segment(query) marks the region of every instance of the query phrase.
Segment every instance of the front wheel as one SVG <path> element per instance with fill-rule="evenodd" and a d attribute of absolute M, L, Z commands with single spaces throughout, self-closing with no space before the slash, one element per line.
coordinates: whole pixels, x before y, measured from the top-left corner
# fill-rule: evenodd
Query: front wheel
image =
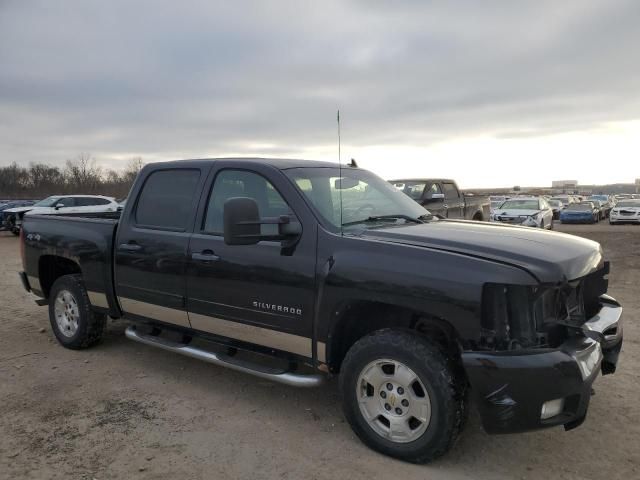
<path fill-rule="evenodd" d="M 82 349 L 92 346 L 100 340 L 106 323 L 106 315 L 93 312 L 81 275 L 74 274 L 60 277 L 54 283 L 49 294 L 49 312 L 50 322 L 54 333 L 59 342 L 66 348 L 73 349 Z"/>
<path fill-rule="evenodd" d="M 371 448 L 384 454 L 414 463 L 426 463 L 444 454 L 450 449 L 462 428 L 466 414 L 464 382 L 457 380 L 451 363 L 436 344 L 410 333 L 391 330 L 381 330 L 362 338 L 351 347 L 341 367 L 340 387 L 342 392 L 344 413 L 353 430 L 363 442 Z"/>

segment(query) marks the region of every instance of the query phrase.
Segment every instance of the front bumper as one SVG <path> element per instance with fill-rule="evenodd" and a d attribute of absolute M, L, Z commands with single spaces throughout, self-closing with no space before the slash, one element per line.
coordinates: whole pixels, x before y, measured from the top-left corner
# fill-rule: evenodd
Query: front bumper
<path fill-rule="evenodd" d="M 587 215 L 589 216 L 560 216 L 560 219 L 562 223 L 590 223 L 594 222 L 595 218 L 591 215 Z"/>
<path fill-rule="evenodd" d="M 611 214 L 609 217 L 610 221 L 614 223 L 618 222 L 621 223 L 640 223 L 640 215 L 631 215 Z"/>
<path fill-rule="evenodd" d="M 599 372 L 609 374 L 615 371 L 622 344 L 622 308 L 613 298 L 603 295 L 601 299 L 601 310 L 583 325 L 583 335 L 572 337 L 557 349 L 507 351 L 503 352 L 464 352 L 462 356 L 464 366 L 481 416 L 484 429 L 489 433 L 515 433 L 563 424 L 567 430 L 579 426 L 585 418 L 591 395 L 591 387 Z M 543 419 L 541 413 L 545 402 L 562 399 L 562 408 L 556 415 Z"/>

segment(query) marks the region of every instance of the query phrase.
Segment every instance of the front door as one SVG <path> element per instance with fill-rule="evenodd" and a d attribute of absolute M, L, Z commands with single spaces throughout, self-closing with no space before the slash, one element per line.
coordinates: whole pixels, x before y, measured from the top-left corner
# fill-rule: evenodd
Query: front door
<path fill-rule="evenodd" d="M 313 332 L 316 241 L 316 225 L 305 205 L 294 212 L 290 199 L 296 195 L 300 203 L 299 194 L 280 171 L 265 165 L 256 164 L 239 170 L 236 165 L 218 161 L 211 174 L 190 244 L 188 278 L 188 308 L 191 325 L 194 329 L 230 339 L 235 339 L 306 357 L 313 357 L 311 337 Z M 233 197 L 251 197 L 258 203 L 260 217 L 295 216 L 301 223 L 304 231 L 293 249 L 284 249 L 279 241 L 263 241 L 254 245 L 226 245 L 223 238 L 223 209 L 225 201 Z M 263 234 L 275 234 L 275 225 L 262 225 Z"/>
<path fill-rule="evenodd" d="M 188 316 L 186 310 L 186 281 L 185 277 L 188 245 L 199 199 L 200 186 L 204 181 L 207 172 L 199 168 L 154 170 L 146 179 L 137 197 L 130 199 L 122 218 L 127 220 L 119 226 L 115 246 L 115 283 L 119 301 L 125 315 L 189 327 Z"/>

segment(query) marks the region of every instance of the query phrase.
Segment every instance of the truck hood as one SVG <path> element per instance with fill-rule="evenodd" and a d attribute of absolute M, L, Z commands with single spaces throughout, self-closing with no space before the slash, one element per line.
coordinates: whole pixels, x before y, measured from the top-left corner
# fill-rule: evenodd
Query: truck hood
<path fill-rule="evenodd" d="M 477 257 L 510 265 L 526 270 L 542 283 L 555 283 L 579 278 L 599 268 L 603 261 L 602 249 L 598 243 L 577 236 L 531 228 L 479 222 L 441 220 L 390 228 L 366 230 L 361 234 L 363 238 L 440 250 Z"/>

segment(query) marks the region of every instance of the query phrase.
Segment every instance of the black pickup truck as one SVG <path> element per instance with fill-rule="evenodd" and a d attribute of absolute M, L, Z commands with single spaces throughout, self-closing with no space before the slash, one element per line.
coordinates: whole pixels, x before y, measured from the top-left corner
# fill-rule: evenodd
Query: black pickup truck
<path fill-rule="evenodd" d="M 263 159 L 211 159 L 149 164 L 138 175 L 123 213 L 70 216 L 27 216 L 21 234 L 24 287 L 36 295 L 41 305 L 48 305 L 52 330 L 63 347 L 80 349 L 98 342 L 108 317 L 127 319 L 127 338 L 290 385 L 319 386 L 327 376 L 339 376 L 344 412 L 356 434 L 373 449 L 412 462 L 426 462 L 448 451 L 464 424 L 469 399 L 476 401 L 484 427 L 490 433 L 518 432 L 557 425 L 570 429 L 584 421 L 596 376 L 614 372 L 622 343 L 621 306 L 606 294 L 609 268 L 598 243 L 565 234 L 462 220 L 440 220 L 383 179 L 362 169 L 310 161 Z"/>
<path fill-rule="evenodd" d="M 469 195 L 465 195 L 458 187 L 455 181 L 450 179 L 403 179 L 399 180 L 391 180 L 390 183 L 434 214 L 443 218 L 472 220 L 479 221 L 490 221 L 490 201 L 488 197 Z"/>

